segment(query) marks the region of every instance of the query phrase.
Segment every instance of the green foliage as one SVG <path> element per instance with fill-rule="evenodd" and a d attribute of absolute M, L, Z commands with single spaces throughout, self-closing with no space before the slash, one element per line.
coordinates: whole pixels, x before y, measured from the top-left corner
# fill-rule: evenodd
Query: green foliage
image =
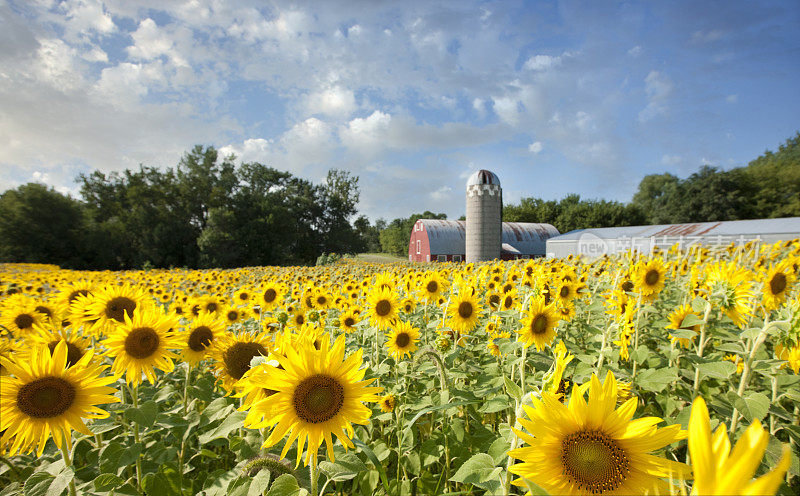
<path fill-rule="evenodd" d="M 80 203 L 75 200 L 41 184 L 30 183 L 8 191 L 0 195 L 0 261 L 11 262 L 46 262 L 71 267 L 80 267 L 85 240 L 84 235 L 87 225 Z"/>
<path fill-rule="evenodd" d="M 599 200 L 582 200 L 579 195 L 571 194 L 559 201 L 546 201 L 536 198 L 523 198 L 517 206 L 513 204 L 504 206 L 503 211 L 503 221 L 510 222 L 524 222 L 547 223 L 554 225 L 562 233 L 581 228 L 625 226 L 641 224 L 643 220 L 640 210 L 632 206 L 613 201 Z"/>

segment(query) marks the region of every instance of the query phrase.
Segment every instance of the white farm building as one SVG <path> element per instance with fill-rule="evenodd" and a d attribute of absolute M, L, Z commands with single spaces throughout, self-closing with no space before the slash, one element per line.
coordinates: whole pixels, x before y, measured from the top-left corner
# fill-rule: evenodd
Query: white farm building
<path fill-rule="evenodd" d="M 584 255 L 592 257 L 632 250 L 648 253 L 657 247 L 665 250 L 677 243 L 684 247 L 696 244 L 715 246 L 723 246 L 731 243 L 742 244 L 752 240 L 758 240 L 769 243 L 800 238 L 800 217 L 714 222 L 586 229 L 575 230 L 546 239 L 546 251 L 548 257 L 565 257 L 569 255 Z"/>

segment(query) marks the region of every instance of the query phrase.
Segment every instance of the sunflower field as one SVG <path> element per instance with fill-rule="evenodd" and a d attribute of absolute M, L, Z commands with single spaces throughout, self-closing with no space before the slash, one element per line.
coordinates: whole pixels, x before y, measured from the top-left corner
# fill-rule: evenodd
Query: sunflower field
<path fill-rule="evenodd" d="M 79 272 L 32 264 L 0 264 L 0 495 L 257 495 L 610 494 L 798 494 L 800 490 L 800 241 L 778 243 L 633 253 L 595 258 L 540 259 L 482 263 L 372 264 L 346 259 L 325 267 L 256 267 L 233 270 L 159 270 L 116 272 Z"/>

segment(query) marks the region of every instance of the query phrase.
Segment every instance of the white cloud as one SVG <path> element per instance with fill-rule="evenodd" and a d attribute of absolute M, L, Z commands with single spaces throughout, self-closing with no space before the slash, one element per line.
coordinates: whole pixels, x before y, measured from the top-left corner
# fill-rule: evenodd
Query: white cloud
<path fill-rule="evenodd" d="M 76 59 L 77 51 L 60 39 L 40 39 L 35 66 L 35 72 L 40 80 L 61 91 L 68 91 L 73 90 L 81 86 L 83 82 L 83 77 L 79 69 L 76 65 Z"/>
<path fill-rule="evenodd" d="M 671 166 L 679 164 L 683 161 L 682 157 L 678 155 L 670 155 L 666 154 L 662 156 L 661 163 L 664 165 Z"/>
<path fill-rule="evenodd" d="M 108 56 L 106 52 L 99 47 L 95 46 L 90 50 L 82 53 L 81 57 L 85 60 L 92 62 L 108 62 Z"/>
<path fill-rule="evenodd" d="M 628 50 L 627 53 L 630 56 L 635 58 L 639 56 L 642 52 L 643 50 L 641 46 L 637 45 Z"/>
<path fill-rule="evenodd" d="M 738 101 L 738 95 L 736 94 L 731 94 L 727 96 L 725 100 L 729 103 L 737 103 Z"/>
<path fill-rule="evenodd" d="M 49 179 L 49 174 L 45 172 L 46 173 L 43 173 L 39 171 L 35 171 L 32 175 L 32 177 L 33 181 L 43 183 L 47 183 Z"/>
<path fill-rule="evenodd" d="M 532 154 L 537 154 L 541 152 L 543 148 L 543 144 L 539 141 L 538 141 L 531 143 L 528 147 L 529 152 L 534 153 Z"/>
<path fill-rule="evenodd" d="M 307 98 L 305 103 L 305 107 L 308 113 L 315 114 L 319 113 L 331 116 L 347 117 L 353 113 L 357 108 L 355 97 L 353 91 L 339 86 L 334 86 L 330 88 L 310 94 Z"/>
<path fill-rule="evenodd" d="M 645 79 L 645 91 L 647 95 L 648 105 L 639 113 L 638 119 L 641 124 L 661 115 L 665 114 L 668 110 L 668 101 L 674 91 L 674 86 L 670 79 L 665 75 L 656 70 L 652 70 Z"/>
<path fill-rule="evenodd" d="M 104 9 L 103 3 L 97 0 L 67 0 L 58 6 L 66 15 L 68 29 L 72 35 L 77 34 L 87 34 L 93 31 L 102 34 L 108 34 L 113 32 L 116 28 L 111 16 Z"/>
<path fill-rule="evenodd" d="M 472 105 L 473 109 L 477 111 L 480 116 L 484 116 L 486 112 L 486 108 L 485 103 L 486 103 L 483 99 L 479 98 L 475 98 L 472 103 Z"/>
<path fill-rule="evenodd" d="M 561 57 L 555 57 L 547 55 L 535 55 L 527 60 L 524 65 L 524 68 L 533 71 L 543 71 L 553 67 L 558 66 L 561 62 Z"/>

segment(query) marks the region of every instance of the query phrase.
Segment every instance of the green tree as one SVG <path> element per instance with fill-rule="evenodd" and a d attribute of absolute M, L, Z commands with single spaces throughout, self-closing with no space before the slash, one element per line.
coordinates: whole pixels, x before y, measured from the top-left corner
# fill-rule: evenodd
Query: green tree
<path fill-rule="evenodd" d="M 85 266 L 83 245 L 86 221 L 81 203 L 39 183 L 29 183 L 14 189 L 5 191 L 0 197 L 0 260 L 7 262 L 50 263 L 69 268 L 81 268 Z"/>
<path fill-rule="evenodd" d="M 399 218 L 392 221 L 383 229 L 380 232 L 379 238 L 382 252 L 403 256 L 408 254 L 408 247 L 413 225 L 420 219 L 439 219 L 443 220 L 447 218 L 445 213 L 435 213 L 426 211 L 421 214 L 414 214 L 408 218 L 403 219 Z"/>

